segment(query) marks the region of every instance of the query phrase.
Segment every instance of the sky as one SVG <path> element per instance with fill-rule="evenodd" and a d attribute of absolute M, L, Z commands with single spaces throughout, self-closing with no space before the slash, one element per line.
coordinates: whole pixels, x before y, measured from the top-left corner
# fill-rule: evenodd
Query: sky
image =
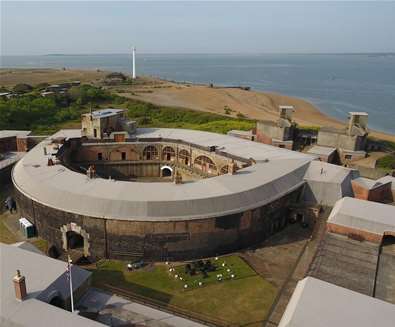
<path fill-rule="evenodd" d="M 395 52 L 395 2 L 294 2 L 191 2 L 162 2 L 103 1 L 97 2 L 59 1 L 35 2 L 1 1 L 1 55 L 79 54 L 87 54 L 128 53 L 132 44 L 142 53 L 318 53 Z"/>

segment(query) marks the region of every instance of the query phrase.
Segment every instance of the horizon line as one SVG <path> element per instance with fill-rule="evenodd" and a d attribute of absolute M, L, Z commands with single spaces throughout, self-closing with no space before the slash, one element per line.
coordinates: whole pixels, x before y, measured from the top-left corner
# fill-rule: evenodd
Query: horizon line
<path fill-rule="evenodd" d="M 370 51 L 348 52 L 177 52 L 142 52 L 138 54 L 142 55 L 395 55 L 395 50 L 393 51 Z M 0 57 L 25 56 L 75 56 L 110 55 L 129 55 L 132 53 L 126 52 L 102 53 L 99 52 L 95 53 L 56 53 L 34 54 L 4 54 Z"/>

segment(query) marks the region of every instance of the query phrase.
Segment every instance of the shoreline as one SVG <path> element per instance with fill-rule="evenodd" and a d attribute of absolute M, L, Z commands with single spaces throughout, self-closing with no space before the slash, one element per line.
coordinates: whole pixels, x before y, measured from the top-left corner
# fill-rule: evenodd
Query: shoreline
<path fill-rule="evenodd" d="M 142 76 L 138 78 L 141 82 L 134 85 L 123 85 L 105 86 L 112 92 L 124 97 L 164 106 L 176 107 L 214 113 L 226 116 L 236 117 L 242 115 L 253 120 L 274 120 L 278 118 L 278 105 L 293 105 L 295 109 L 294 120 L 302 126 L 321 127 L 345 128 L 346 122 L 342 121 L 323 112 L 308 100 L 301 98 L 273 92 L 258 91 L 252 88 L 247 90 L 243 87 L 215 85 L 211 87 L 207 84 L 166 80 L 158 77 Z M 43 82 L 54 83 L 73 80 L 79 80 L 83 82 L 97 83 L 107 75 L 109 71 L 89 69 L 67 69 L 39 68 L 0 68 L 0 86 L 9 87 L 19 83 L 39 84 Z M 370 136 L 384 140 L 395 142 L 395 135 L 382 131 L 370 129 Z M 227 115 L 224 108 L 230 108 Z"/>

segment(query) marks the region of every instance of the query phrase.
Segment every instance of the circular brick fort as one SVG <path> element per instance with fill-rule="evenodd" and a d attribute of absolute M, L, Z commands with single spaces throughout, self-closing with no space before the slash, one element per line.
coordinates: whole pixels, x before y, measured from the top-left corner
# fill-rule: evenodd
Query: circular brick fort
<path fill-rule="evenodd" d="M 148 260 L 173 260 L 195 258 L 225 253 L 256 244 L 284 227 L 287 222 L 290 205 L 298 201 L 304 185 L 304 176 L 313 158 L 299 153 L 229 136 L 205 132 L 179 129 L 120 127 L 107 131 L 101 127 L 91 133 L 83 124 L 82 130 L 62 130 L 40 143 L 25 155 L 14 167 L 12 175 L 19 212 L 35 225 L 38 235 L 48 241 L 52 248 L 60 252 L 73 249 L 94 260 L 100 258 L 116 258 L 121 259 L 144 258 Z M 96 117 L 91 112 L 89 120 Z"/>

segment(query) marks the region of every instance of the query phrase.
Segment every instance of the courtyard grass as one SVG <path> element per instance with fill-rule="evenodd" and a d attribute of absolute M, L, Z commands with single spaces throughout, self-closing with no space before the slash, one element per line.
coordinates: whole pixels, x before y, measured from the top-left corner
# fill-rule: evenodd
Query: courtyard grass
<path fill-rule="evenodd" d="M 174 272 L 169 272 L 169 265 L 160 264 L 140 270 L 131 272 L 126 269 L 126 262 L 111 260 L 102 261 L 94 271 L 92 281 L 94 286 L 101 288 L 116 287 L 160 302 L 162 306 L 175 307 L 193 313 L 214 319 L 225 321 L 230 325 L 261 324 L 265 318 L 272 304 L 277 292 L 276 287 L 256 274 L 254 270 L 239 257 L 234 255 L 219 258 L 218 262 L 211 260 L 218 267 L 218 271 L 210 272 L 206 279 L 201 275 L 190 276 L 184 273 L 185 265 L 177 266 L 175 270 L 183 276 L 183 280 L 175 278 Z M 233 279 L 225 277 L 229 268 L 236 275 Z M 225 276 L 221 282 L 217 281 L 216 275 L 221 273 Z M 188 289 L 184 289 L 185 282 L 190 285 Z M 203 285 L 198 287 L 198 281 L 203 281 Z M 222 262 L 226 261 L 226 266 L 222 268 Z"/>
<path fill-rule="evenodd" d="M 17 242 L 17 238 L 16 237 L 7 227 L 4 223 L 2 215 L 0 213 L 0 242 L 2 243 L 11 244 Z"/>

